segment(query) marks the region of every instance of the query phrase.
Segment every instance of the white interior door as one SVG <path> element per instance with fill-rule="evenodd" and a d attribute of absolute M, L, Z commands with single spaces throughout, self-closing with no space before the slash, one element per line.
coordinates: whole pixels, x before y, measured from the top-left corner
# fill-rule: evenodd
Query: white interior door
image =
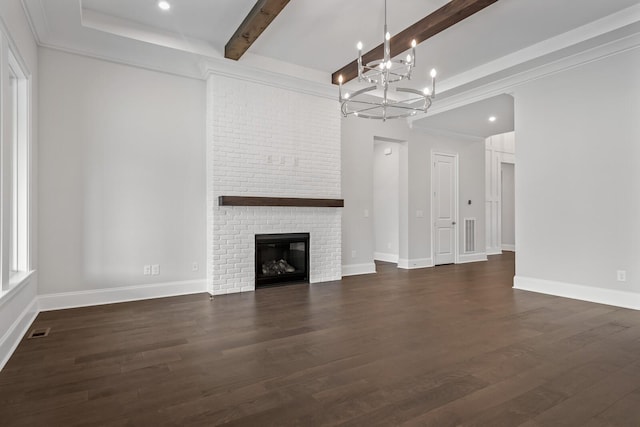
<path fill-rule="evenodd" d="M 433 153 L 433 169 L 432 173 L 433 193 L 433 211 L 434 227 L 433 231 L 434 261 L 435 265 L 455 263 L 456 245 L 457 205 L 457 167 L 456 156 Z"/>

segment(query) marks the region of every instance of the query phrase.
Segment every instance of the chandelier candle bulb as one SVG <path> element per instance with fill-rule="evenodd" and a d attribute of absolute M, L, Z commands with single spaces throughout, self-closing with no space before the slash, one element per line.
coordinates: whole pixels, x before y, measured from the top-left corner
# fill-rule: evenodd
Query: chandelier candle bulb
<path fill-rule="evenodd" d="M 432 69 L 430 74 L 432 78 L 432 97 L 435 97 L 435 87 L 437 71 L 434 69 Z"/>
<path fill-rule="evenodd" d="M 357 46 L 358 52 L 358 82 L 362 81 L 362 68 L 363 70 L 362 63 L 362 52 L 363 46 L 362 42 L 358 42 Z"/>
<path fill-rule="evenodd" d="M 385 61 L 390 58 L 390 35 L 388 31 L 387 30 L 386 21 L 384 31 L 385 31 L 384 48 L 384 56 L 383 61 Z"/>
<path fill-rule="evenodd" d="M 415 50 L 417 43 L 415 39 L 413 39 L 411 43 L 412 51 L 411 56 L 412 54 L 413 66 L 415 66 L 415 61 L 416 55 Z"/>

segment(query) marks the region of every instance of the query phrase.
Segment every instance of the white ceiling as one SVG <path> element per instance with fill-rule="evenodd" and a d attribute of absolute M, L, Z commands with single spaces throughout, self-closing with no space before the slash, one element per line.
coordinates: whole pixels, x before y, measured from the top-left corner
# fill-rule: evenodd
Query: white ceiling
<path fill-rule="evenodd" d="M 278 59 L 287 62 L 293 62 L 306 67 L 332 73 L 357 57 L 357 42 L 362 41 L 365 52 L 382 43 L 384 34 L 384 2 L 380 0 L 292 0 L 273 23 L 254 44 L 251 48 L 257 54 Z M 388 4 L 387 19 L 388 29 L 391 34 L 398 33 L 447 3 L 449 0 L 389 0 Z M 287 48 L 294 39 L 295 43 Z"/>
<path fill-rule="evenodd" d="M 216 46 L 223 46 L 239 25 L 254 5 L 256 0 L 169 0 L 173 7 L 167 12 L 160 11 L 155 0 L 80 0 L 83 10 L 89 10 L 124 19 L 158 29 L 172 32 L 177 35 L 201 39 L 209 42 Z"/>
<path fill-rule="evenodd" d="M 572 55 L 629 35 L 640 33 L 640 2 L 635 0 L 499 0 L 492 5 L 419 45 L 417 49 L 417 68 L 408 86 L 421 89 L 429 84 L 428 71 L 432 68 L 439 69 L 438 100 L 446 99 L 463 90 L 487 84 L 492 79 L 505 78 L 505 69 L 513 73 L 554 61 L 560 55 Z M 157 6 L 157 0 L 22 0 L 41 45 L 53 47 L 194 77 L 202 77 L 202 62 L 209 60 L 223 61 L 224 46 L 257 0 L 170 0 L 171 10 L 163 13 Z M 362 41 L 367 50 L 382 42 L 383 0 L 292 0 L 252 46 L 239 63 L 329 85 L 330 73 L 356 58 L 356 42 Z M 396 34 L 448 2 L 444 0 L 388 0 L 388 21 L 390 33 Z M 455 121 L 439 115 L 416 120 L 415 125 L 449 129 Z M 457 128 L 457 132 L 482 135 L 487 131 L 479 125 L 468 129 Z M 495 100 L 472 107 L 465 114 L 472 114 L 475 109 L 497 107 Z M 346 88 L 350 90 L 358 84 L 352 81 Z"/>
<path fill-rule="evenodd" d="M 493 135 L 514 131 L 514 100 L 512 96 L 507 94 L 503 94 L 463 106 L 459 108 L 428 116 L 414 122 L 414 127 L 422 128 L 465 136 L 486 138 Z M 490 116 L 497 118 L 492 122 L 488 120 Z"/>
<path fill-rule="evenodd" d="M 104 39 L 116 37 L 138 40 L 125 27 L 154 29 L 165 35 L 171 34 L 178 40 L 196 40 L 221 55 L 225 44 L 256 1 L 254 0 L 170 0 L 172 7 L 168 12 L 160 11 L 155 0 L 24 0 L 30 14 L 43 14 L 45 20 L 32 19 L 43 44 L 63 44 L 72 49 L 82 41 L 58 36 L 73 33 L 78 39 L 90 37 L 97 49 L 106 43 Z M 421 44 L 418 48 L 418 75 L 426 75 L 434 66 L 445 79 L 594 21 L 629 7 L 638 5 L 638 0 L 501 0 Z M 250 53 L 330 74 L 355 58 L 357 41 L 363 41 L 366 50 L 382 42 L 383 0 L 292 0 L 250 49 Z M 388 5 L 389 31 L 394 35 L 448 2 L 446 0 L 389 0 Z M 118 18 L 120 24 L 108 29 L 101 27 L 101 35 L 93 25 L 82 25 L 82 12 L 88 12 L 94 16 Z M 144 42 L 153 44 L 156 40 L 147 37 Z"/>

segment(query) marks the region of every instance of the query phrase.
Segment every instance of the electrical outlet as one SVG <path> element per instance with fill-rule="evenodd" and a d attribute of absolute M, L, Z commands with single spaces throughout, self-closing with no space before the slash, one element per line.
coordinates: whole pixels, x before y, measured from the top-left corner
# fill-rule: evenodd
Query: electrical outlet
<path fill-rule="evenodd" d="M 197 272 L 199 270 L 199 266 L 197 262 L 193 262 L 192 265 L 191 269 L 193 272 Z"/>
<path fill-rule="evenodd" d="M 626 271 L 624 270 L 618 270 L 617 273 L 617 280 L 620 282 L 625 282 L 626 280 Z"/>
<path fill-rule="evenodd" d="M 151 274 L 154 275 L 159 275 L 160 273 L 160 268 L 159 264 L 155 264 L 151 266 Z"/>
<path fill-rule="evenodd" d="M 357 253 L 356 250 L 352 250 L 351 254 L 352 258 L 356 258 Z"/>
<path fill-rule="evenodd" d="M 364 209 L 364 212 L 363 213 L 365 218 L 369 217 L 369 211 L 368 209 Z"/>
<path fill-rule="evenodd" d="M 144 265 L 143 274 L 146 275 L 151 275 L 151 265 Z"/>
<path fill-rule="evenodd" d="M 424 216 L 424 211 L 420 210 L 417 210 L 416 213 L 416 217 L 419 218 L 423 218 Z"/>

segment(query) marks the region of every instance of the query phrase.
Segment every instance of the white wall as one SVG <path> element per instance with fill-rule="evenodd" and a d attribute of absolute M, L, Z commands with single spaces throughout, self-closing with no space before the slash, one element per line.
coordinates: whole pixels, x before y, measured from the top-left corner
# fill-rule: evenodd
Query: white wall
<path fill-rule="evenodd" d="M 371 273 L 375 272 L 374 255 L 375 243 L 374 238 L 373 207 L 373 145 L 375 136 L 400 140 L 407 140 L 410 132 L 406 122 L 396 120 L 385 122 L 348 117 L 341 120 L 342 195 L 345 201 L 342 217 L 342 254 L 343 274 Z M 399 252 L 406 251 L 406 238 L 407 228 L 406 207 L 406 184 L 407 178 L 406 149 L 404 154 L 400 151 L 400 204 L 399 213 L 400 245 Z"/>
<path fill-rule="evenodd" d="M 399 267 L 404 268 L 418 268 L 432 265 L 431 244 L 431 201 L 430 197 L 431 173 L 430 161 L 432 150 L 459 154 L 459 197 L 460 219 L 474 216 L 477 220 L 477 253 L 461 257 L 462 262 L 486 259 L 484 251 L 485 244 L 484 221 L 484 139 L 469 139 L 427 132 L 421 129 L 410 129 L 406 122 L 397 120 L 382 122 L 350 117 L 342 120 L 342 191 L 345 202 L 343 214 L 343 269 L 364 273 L 376 271 L 373 261 L 375 247 L 373 218 L 364 216 L 365 209 L 371 212 L 373 205 L 373 142 L 375 137 L 407 141 L 402 144 L 397 144 L 400 158 L 399 201 Z M 459 250 L 463 248 L 463 233 L 459 232 Z"/>
<path fill-rule="evenodd" d="M 501 163 L 501 201 L 502 249 L 515 250 L 515 184 L 514 180 L 515 168 L 515 164 L 505 163 Z"/>
<path fill-rule="evenodd" d="M 42 137 L 40 147 L 40 274 L 39 293 L 46 294 L 108 289 L 144 285 L 173 284 L 176 291 L 200 281 L 204 292 L 206 238 L 205 231 L 205 82 L 42 48 L 39 57 L 41 69 L 40 128 Z M 160 275 L 143 276 L 143 265 L 160 264 Z M 199 263 L 199 271 L 192 271 L 193 262 Z M 131 296 L 136 298 L 138 290 L 133 290 Z"/>
<path fill-rule="evenodd" d="M 417 130 L 412 133 L 409 149 L 409 207 L 408 211 L 409 227 L 409 268 L 433 264 L 431 249 L 432 228 L 431 215 L 431 155 L 432 151 L 454 154 L 458 154 L 459 168 L 459 192 L 458 205 L 459 209 L 458 228 L 458 250 L 460 262 L 487 260 L 485 253 L 484 208 L 483 204 L 485 187 L 484 141 L 480 138 L 474 139 L 436 133 L 428 133 Z M 464 218 L 476 218 L 476 253 L 463 254 L 464 244 L 464 235 L 462 226 Z M 418 217 L 418 211 L 424 212 L 424 218 Z"/>
<path fill-rule="evenodd" d="M 399 254 L 399 223 L 400 185 L 399 181 L 400 175 L 400 142 L 374 141 L 373 166 L 373 205 L 374 239 L 375 243 L 374 254 L 374 259 L 384 261 L 397 263 Z M 391 150 L 391 154 L 385 154 L 385 150 Z"/>
<path fill-rule="evenodd" d="M 640 309 L 640 143 L 640 77 L 640 49 L 636 48 L 517 87 L 515 125 L 518 138 L 516 186 L 516 234 L 518 241 L 515 287 L 631 307 Z M 617 282 L 617 270 L 626 270 L 627 282 Z"/>
<path fill-rule="evenodd" d="M 29 222 L 30 256 L 30 267 L 37 270 L 37 228 L 36 224 L 37 196 L 38 189 L 36 183 L 38 134 L 37 129 L 38 77 L 38 66 L 37 47 L 21 4 L 19 0 L 0 1 L 0 67 L 2 78 L 0 91 L 4 103 L 7 99 L 6 92 L 8 85 L 7 60 L 8 49 L 11 48 L 20 59 L 30 75 L 30 92 L 31 120 L 29 128 L 31 148 L 30 193 L 30 218 Z M 36 290 L 37 286 L 37 272 L 28 279 L 17 285 L 6 286 L 10 283 L 4 283 L 4 290 L 0 290 L 0 369 L 2 368 L 37 314 Z M 6 202 L 9 198 L 11 170 L 11 141 L 3 134 L 0 161 L 2 172 L 2 210 L 0 216 L 2 227 L 0 246 L 3 267 L 2 280 L 8 281 L 7 261 L 10 244 L 10 223 L 9 206 Z M 8 109 L 5 103 L 0 109 L 3 115 L 2 120 L 6 120 Z"/>

